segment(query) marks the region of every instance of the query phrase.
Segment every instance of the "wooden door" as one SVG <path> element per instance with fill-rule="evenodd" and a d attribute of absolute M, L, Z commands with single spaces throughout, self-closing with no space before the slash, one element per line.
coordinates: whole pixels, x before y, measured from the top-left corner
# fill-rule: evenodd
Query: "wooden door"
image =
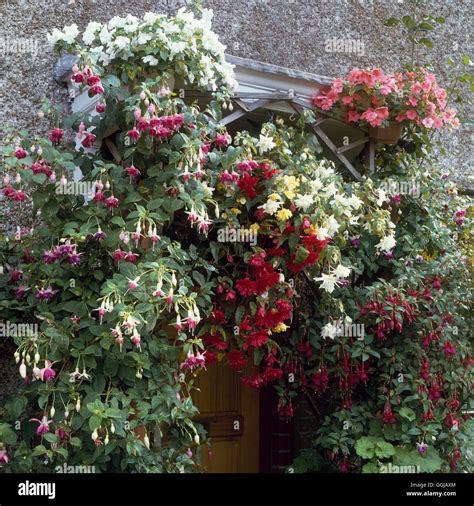
<path fill-rule="evenodd" d="M 195 418 L 206 426 L 211 442 L 210 452 L 205 444 L 202 449 L 203 470 L 212 473 L 257 473 L 259 469 L 259 390 L 242 385 L 240 379 L 242 375 L 230 369 L 226 364 L 217 362 L 208 366 L 207 370 L 200 373 L 195 383 L 197 390 L 193 394 L 193 399 L 200 411 L 200 415 Z M 245 375 L 250 371 L 244 371 Z"/>

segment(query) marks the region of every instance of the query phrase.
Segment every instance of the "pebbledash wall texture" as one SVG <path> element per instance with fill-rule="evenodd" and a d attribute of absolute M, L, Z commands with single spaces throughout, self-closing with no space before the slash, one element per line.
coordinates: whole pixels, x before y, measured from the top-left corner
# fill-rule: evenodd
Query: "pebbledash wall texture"
<path fill-rule="evenodd" d="M 214 10 L 214 27 L 230 54 L 333 77 L 344 75 L 353 67 L 379 67 L 392 72 L 410 59 L 410 50 L 399 28 L 387 28 L 382 23 L 389 17 L 413 14 L 411 1 L 406 0 L 260 0 L 203 0 L 203 6 Z M 37 116 L 44 97 L 68 107 L 67 93 L 53 81 L 53 66 L 56 60 L 47 43 L 46 34 L 54 28 L 75 23 L 82 29 L 92 20 L 103 22 L 114 16 L 141 15 L 150 10 L 172 15 L 182 6 L 192 7 L 192 1 L 180 0 L 0 0 L 0 135 L 6 125 L 18 130 L 27 129 L 32 132 L 43 133 L 48 132 L 48 121 Z M 428 57 L 433 62 L 441 83 L 449 82 L 449 71 L 446 62 L 448 56 L 458 60 L 472 50 L 472 0 L 430 0 L 425 8 L 433 15 L 445 17 L 447 22 L 434 33 L 435 48 L 429 52 Z M 472 187 L 470 163 L 473 133 L 472 123 L 447 136 L 446 142 L 452 153 L 446 160 L 446 169 L 463 180 L 463 184 Z M 0 376 L 0 394 L 15 389 L 15 384 L 6 378 L 19 378 L 15 366 L 9 359 L 11 353 L 0 341 L 0 369 L 5 373 Z M 419 59 L 423 61 L 423 49 Z"/>

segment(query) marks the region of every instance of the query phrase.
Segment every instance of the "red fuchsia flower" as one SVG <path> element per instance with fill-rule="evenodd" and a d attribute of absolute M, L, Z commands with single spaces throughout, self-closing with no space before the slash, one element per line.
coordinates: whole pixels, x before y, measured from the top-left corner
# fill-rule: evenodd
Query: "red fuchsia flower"
<path fill-rule="evenodd" d="M 98 103 L 95 108 L 95 109 L 97 113 L 102 113 L 104 112 L 106 108 L 106 104 L 104 103 Z"/>
<path fill-rule="evenodd" d="M 436 277 L 432 279 L 432 287 L 437 290 L 441 290 L 442 288 L 441 282 L 440 278 Z"/>
<path fill-rule="evenodd" d="M 17 147 L 14 153 L 14 155 L 17 159 L 21 159 L 25 158 L 28 154 L 26 150 L 21 147 Z"/>
<path fill-rule="evenodd" d="M 229 145 L 231 141 L 231 136 L 227 133 L 223 134 L 217 134 L 214 140 L 214 144 L 219 147 L 225 147 Z"/>
<path fill-rule="evenodd" d="M 139 132 L 147 130 L 149 127 L 149 123 L 147 119 L 143 117 L 139 117 L 141 118 L 138 118 L 136 123 L 136 127 L 135 127 Z"/>
<path fill-rule="evenodd" d="M 43 416 L 41 420 L 34 418 L 30 419 L 30 421 L 34 421 L 39 423 L 37 424 L 39 424 L 37 428 L 36 433 L 38 436 L 42 436 L 45 434 L 50 432 L 50 430 L 49 425 L 53 423 L 53 420 L 48 420 L 47 415 Z"/>
<path fill-rule="evenodd" d="M 38 174 L 43 173 L 48 177 L 50 177 L 54 174 L 50 166 L 46 160 L 39 160 L 41 161 L 34 162 L 31 166 L 30 168 L 34 174 Z"/>
<path fill-rule="evenodd" d="M 458 225 L 462 225 L 464 221 L 464 219 L 466 215 L 466 210 L 459 210 L 455 212 L 455 223 Z"/>
<path fill-rule="evenodd" d="M 206 352 L 201 353 L 201 352 L 194 353 L 190 350 L 187 355 L 186 359 L 180 365 L 180 369 L 188 369 L 192 371 L 198 367 L 205 367 L 206 361 L 205 356 Z"/>
<path fill-rule="evenodd" d="M 111 255 L 114 260 L 119 262 L 125 260 L 127 253 L 124 251 L 120 249 L 116 249 Z"/>
<path fill-rule="evenodd" d="M 141 175 L 141 171 L 137 168 L 135 166 L 131 165 L 131 166 L 125 168 L 124 170 L 126 173 L 130 178 L 131 179 L 135 177 L 137 177 Z"/>
<path fill-rule="evenodd" d="M 391 196 L 391 204 L 394 206 L 398 206 L 400 204 L 401 200 L 401 196 L 398 194 Z"/>
<path fill-rule="evenodd" d="M 70 317 L 70 321 L 74 324 L 78 324 L 81 320 L 80 316 L 74 315 Z"/>
<path fill-rule="evenodd" d="M 245 338 L 246 340 L 243 345 L 243 349 L 247 349 L 249 347 L 259 348 L 265 345 L 268 341 L 268 334 L 266 330 L 259 330 L 252 333 Z"/>
<path fill-rule="evenodd" d="M 46 382 L 49 381 L 53 380 L 56 376 L 56 372 L 52 369 L 52 365 L 53 365 L 51 361 L 47 360 L 46 362 L 45 360 L 45 367 L 40 370 L 40 376 L 41 380 Z"/>
<path fill-rule="evenodd" d="M 53 290 L 51 286 L 47 286 L 49 287 L 42 289 L 38 289 L 35 294 L 35 297 L 39 300 L 49 301 L 53 298 L 54 294 L 58 292 L 58 290 Z"/>
<path fill-rule="evenodd" d="M 245 297 L 249 297 L 257 294 L 257 282 L 252 280 L 249 278 L 243 278 L 245 279 L 238 280 L 235 285 L 237 290 L 241 295 Z"/>
<path fill-rule="evenodd" d="M 136 127 L 126 133 L 128 134 L 127 135 L 133 143 L 137 142 L 140 137 L 140 132 Z"/>
<path fill-rule="evenodd" d="M 97 241 L 101 241 L 103 240 L 107 237 L 105 233 L 99 228 L 95 234 L 94 235 L 94 239 L 99 240 Z"/>
<path fill-rule="evenodd" d="M 396 424 L 397 422 L 392 410 L 390 403 L 387 401 L 384 408 L 382 419 L 383 423 L 388 424 Z"/>
<path fill-rule="evenodd" d="M 0 450 L 0 466 L 5 465 L 3 464 L 8 464 L 9 460 L 8 454 L 6 450 Z"/>
<path fill-rule="evenodd" d="M 112 210 L 117 207 L 118 207 L 119 203 L 119 199 L 112 195 L 105 200 L 105 205 L 111 210 Z"/>
<path fill-rule="evenodd" d="M 63 130 L 59 128 L 55 128 L 51 130 L 49 138 L 53 144 L 58 144 L 61 142 L 63 135 Z"/>
<path fill-rule="evenodd" d="M 443 346 L 443 350 L 446 356 L 451 357 L 452 357 L 455 355 L 456 355 L 457 350 L 455 346 L 449 341 L 447 341 Z"/>
<path fill-rule="evenodd" d="M 88 148 L 92 148 L 96 139 L 96 136 L 90 132 L 85 132 L 81 143 L 83 147 Z"/>
<path fill-rule="evenodd" d="M 125 258 L 123 259 L 127 262 L 135 264 L 138 258 L 138 254 L 134 253 L 129 251 L 128 253 L 127 251 Z"/>

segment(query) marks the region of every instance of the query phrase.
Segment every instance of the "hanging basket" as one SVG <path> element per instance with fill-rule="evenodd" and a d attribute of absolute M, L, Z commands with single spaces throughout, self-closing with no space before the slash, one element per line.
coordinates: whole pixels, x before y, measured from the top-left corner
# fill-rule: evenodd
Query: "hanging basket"
<path fill-rule="evenodd" d="M 369 125 L 368 134 L 369 138 L 379 143 L 386 144 L 397 144 L 402 135 L 403 131 L 403 126 L 399 123 L 393 123 L 386 127 L 370 127 Z"/>

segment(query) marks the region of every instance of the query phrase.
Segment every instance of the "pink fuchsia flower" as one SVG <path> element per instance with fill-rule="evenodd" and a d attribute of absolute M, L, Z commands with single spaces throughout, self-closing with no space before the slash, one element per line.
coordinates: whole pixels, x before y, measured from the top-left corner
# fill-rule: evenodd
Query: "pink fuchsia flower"
<path fill-rule="evenodd" d="M 229 145 L 232 139 L 228 133 L 224 133 L 226 134 L 217 134 L 214 140 L 215 145 L 219 147 L 225 147 Z"/>
<path fill-rule="evenodd" d="M 19 147 L 15 149 L 14 156 L 18 159 L 22 159 L 26 157 L 27 155 L 27 151 L 21 147 Z"/>
<path fill-rule="evenodd" d="M 141 175 L 141 173 L 139 169 L 132 165 L 130 166 L 125 168 L 124 170 L 125 172 L 130 178 L 131 179 L 135 177 L 137 177 Z"/>
<path fill-rule="evenodd" d="M 41 420 L 34 418 L 30 419 L 30 421 L 34 421 L 38 422 L 39 425 L 36 431 L 37 436 L 42 436 L 47 433 L 51 432 L 50 431 L 49 425 L 53 423 L 53 420 L 48 420 L 47 416 L 43 416 Z"/>
<path fill-rule="evenodd" d="M 22 279 L 23 275 L 23 271 L 21 269 L 15 268 L 9 272 L 10 276 L 10 282 L 15 283 Z"/>
<path fill-rule="evenodd" d="M 46 359 L 45 363 L 45 367 L 40 370 L 40 379 L 45 382 L 53 380 L 56 376 L 56 372 L 52 369 L 52 362 Z"/>
<path fill-rule="evenodd" d="M 119 203 L 119 199 L 112 195 L 105 200 L 105 205 L 111 210 L 117 207 Z"/>
<path fill-rule="evenodd" d="M 39 300 L 49 301 L 53 298 L 54 294 L 58 292 L 58 290 L 53 290 L 51 286 L 47 286 L 49 287 L 42 289 L 38 289 L 35 294 L 35 297 Z"/>
<path fill-rule="evenodd" d="M 418 451 L 422 456 L 425 452 L 426 453 L 428 446 L 426 443 L 422 442 L 423 443 L 416 443 L 416 446 Z"/>
<path fill-rule="evenodd" d="M 133 142 L 137 142 L 140 137 L 140 132 L 136 127 L 126 133 L 127 135 Z"/>
<path fill-rule="evenodd" d="M 135 128 L 140 132 L 148 129 L 149 127 L 149 123 L 147 119 L 142 117 L 137 120 L 136 126 Z"/>
<path fill-rule="evenodd" d="M 124 251 L 120 249 L 116 249 L 111 255 L 114 260 L 117 261 L 123 261 L 127 257 L 127 253 Z"/>
<path fill-rule="evenodd" d="M 63 130 L 59 128 L 55 128 L 51 130 L 49 138 L 53 144 L 59 144 L 62 139 L 63 135 Z"/>
<path fill-rule="evenodd" d="M 123 259 L 127 262 L 135 264 L 136 262 L 138 258 L 138 254 L 131 252 L 127 252 L 125 258 Z"/>
<path fill-rule="evenodd" d="M 136 347 L 141 348 L 141 337 L 136 330 L 136 327 L 131 338 L 131 341 Z"/>
<path fill-rule="evenodd" d="M 0 466 L 5 465 L 3 464 L 8 464 L 9 460 L 8 454 L 6 450 L 0 450 Z"/>
<path fill-rule="evenodd" d="M 102 113 L 104 112 L 106 108 L 106 104 L 104 103 L 98 103 L 95 108 L 95 109 L 97 113 Z"/>
<path fill-rule="evenodd" d="M 206 362 L 205 353 L 207 352 L 199 352 L 195 354 L 191 351 L 189 351 L 185 360 L 180 365 L 180 369 L 186 369 L 193 370 L 198 367 L 205 367 Z"/>
<path fill-rule="evenodd" d="M 88 148 L 92 148 L 94 143 L 96 139 L 96 136 L 90 132 L 86 132 L 84 135 L 84 136 L 81 143 L 83 147 Z"/>
<path fill-rule="evenodd" d="M 131 291 L 137 289 L 139 285 L 138 286 L 139 277 L 136 278 L 132 280 L 129 279 L 128 284 L 128 289 Z"/>
<path fill-rule="evenodd" d="M 456 347 L 449 341 L 445 343 L 443 347 L 443 350 L 446 355 L 446 356 L 451 357 L 455 355 L 457 351 Z"/>
<path fill-rule="evenodd" d="M 94 239 L 99 240 L 97 241 L 101 241 L 103 240 L 107 237 L 105 233 L 99 228 L 95 234 L 94 235 Z"/>
<path fill-rule="evenodd" d="M 14 289 L 15 297 L 15 298 L 19 299 L 19 300 L 25 297 L 27 291 L 31 289 L 26 285 L 21 285 Z"/>

